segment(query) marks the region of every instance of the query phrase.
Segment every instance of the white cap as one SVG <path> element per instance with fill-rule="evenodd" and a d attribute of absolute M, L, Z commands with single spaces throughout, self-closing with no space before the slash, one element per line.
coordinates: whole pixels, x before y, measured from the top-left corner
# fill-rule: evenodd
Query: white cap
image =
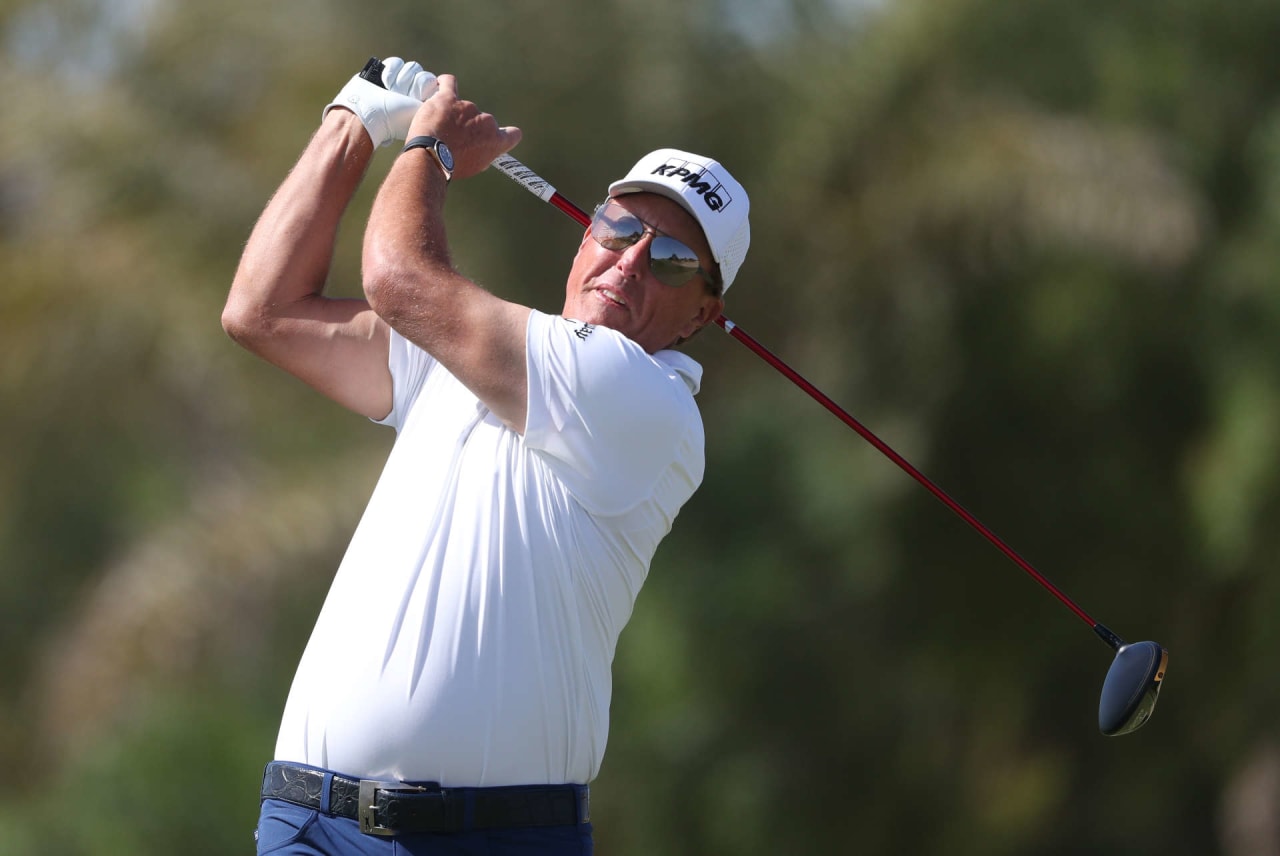
<path fill-rule="evenodd" d="M 674 149 L 660 149 L 643 156 L 624 178 L 609 185 L 609 194 L 613 197 L 639 192 L 653 192 L 674 200 L 689 212 L 701 226 L 722 276 L 724 290 L 732 283 L 746 255 L 750 239 L 748 218 L 749 200 L 746 191 L 717 160 Z"/>

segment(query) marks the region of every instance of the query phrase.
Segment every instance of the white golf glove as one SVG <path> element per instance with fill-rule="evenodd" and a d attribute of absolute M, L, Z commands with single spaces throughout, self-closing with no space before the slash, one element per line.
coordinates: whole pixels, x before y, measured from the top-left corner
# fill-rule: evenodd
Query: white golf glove
<path fill-rule="evenodd" d="M 365 70 L 351 78 L 330 104 L 323 110 L 322 119 L 334 107 L 344 107 L 355 113 L 361 120 L 373 143 L 375 148 L 387 145 L 394 140 L 404 141 L 412 120 L 422 102 L 431 97 L 437 89 L 436 75 L 425 71 L 417 61 L 406 62 L 398 57 L 388 57 L 379 64 L 372 60 Z M 378 77 L 377 70 L 381 66 L 381 86 L 364 75 Z"/>

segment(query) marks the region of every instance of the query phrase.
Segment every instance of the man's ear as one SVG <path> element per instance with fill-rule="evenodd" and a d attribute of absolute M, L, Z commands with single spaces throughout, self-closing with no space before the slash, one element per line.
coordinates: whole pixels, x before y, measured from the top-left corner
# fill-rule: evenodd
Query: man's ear
<path fill-rule="evenodd" d="M 710 299 L 704 301 L 700 304 L 699 323 L 700 327 L 711 323 L 722 314 L 725 304 L 725 302 L 722 296 L 715 296 L 713 297 L 709 295 Z"/>
<path fill-rule="evenodd" d="M 691 323 L 677 340 L 676 345 L 689 340 L 696 333 L 713 322 L 722 313 L 725 303 L 722 297 L 708 294 L 698 305 L 698 309 L 694 316 L 690 319 Z"/>

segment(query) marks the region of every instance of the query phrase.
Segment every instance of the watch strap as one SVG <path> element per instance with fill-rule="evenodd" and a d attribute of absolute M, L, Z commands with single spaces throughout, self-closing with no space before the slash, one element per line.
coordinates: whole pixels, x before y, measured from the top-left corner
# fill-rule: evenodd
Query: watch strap
<path fill-rule="evenodd" d="M 423 135 L 410 139 L 402 149 L 402 153 L 418 148 L 423 148 L 427 150 L 443 172 L 447 182 L 451 181 L 453 171 L 445 165 L 437 150 L 437 146 L 443 143 L 435 136 Z"/>

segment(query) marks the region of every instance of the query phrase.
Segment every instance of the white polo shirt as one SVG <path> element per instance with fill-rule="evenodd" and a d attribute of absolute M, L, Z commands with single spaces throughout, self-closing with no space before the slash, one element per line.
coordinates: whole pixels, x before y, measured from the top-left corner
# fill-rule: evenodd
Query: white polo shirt
<path fill-rule="evenodd" d="M 657 546 L 704 475 L 704 433 L 695 401 L 702 367 L 682 352 L 650 354 L 617 332 L 534 311 L 528 321 L 528 414 L 524 437 L 510 430 L 430 355 L 392 332 L 389 364 L 394 381 L 394 409 L 383 422 L 397 428 L 397 441 L 337 573 L 292 683 L 276 747 L 276 758 L 323 767 L 359 777 L 438 782 L 448 786 L 585 783 L 597 776 L 607 739 L 613 653 Z"/>

